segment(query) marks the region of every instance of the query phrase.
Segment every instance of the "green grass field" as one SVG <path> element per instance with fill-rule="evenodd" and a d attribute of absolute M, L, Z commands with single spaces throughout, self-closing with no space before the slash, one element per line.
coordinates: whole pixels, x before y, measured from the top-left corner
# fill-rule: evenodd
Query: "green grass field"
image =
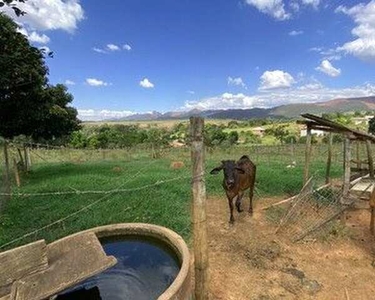
<path fill-rule="evenodd" d="M 162 225 L 171 228 L 188 240 L 190 233 L 190 184 L 191 166 L 189 149 L 170 149 L 159 159 L 151 159 L 149 153 L 143 150 L 127 152 L 123 150 L 109 150 L 103 155 L 100 151 L 76 150 L 40 150 L 32 153 L 33 166 L 31 173 L 21 175 L 22 184 L 20 188 L 13 186 L 13 193 L 40 193 L 64 191 L 91 191 L 96 190 L 107 191 L 117 189 L 130 189 L 129 191 L 107 195 L 97 194 L 84 194 L 37 196 L 14 196 L 7 203 L 6 209 L 0 217 L 0 247 L 12 240 L 74 213 L 86 206 L 95 202 L 91 207 L 68 219 L 8 246 L 12 247 L 42 238 L 51 241 L 74 232 L 100 225 L 122 222 L 144 222 Z M 226 201 L 221 185 L 222 175 L 212 176 L 208 174 L 211 169 L 220 163 L 222 159 L 237 159 L 243 154 L 249 154 L 257 165 L 257 174 L 255 200 L 260 202 L 263 197 L 276 196 L 287 197 L 298 192 L 302 185 L 303 161 L 303 147 L 294 150 L 294 158 L 297 162 L 296 168 L 286 168 L 293 158 L 288 147 L 276 147 L 248 148 L 235 147 L 225 150 L 215 150 L 206 154 L 206 178 L 207 194 L 220 196 L 222 201 Z M 325 172 L 325 155 L 320 155 L 316 155 L 311 167 L 311 173 L 322 183 Z M 332 177 L 341 177 L 342 166 L 338 160 L 332 167 Z M 177 160 L 185 162 L 185 168 L 175 170 L 170 167 L 170 162 Z M 172 179 L 177 180 L 139 190 L 134 190 L 157 182 Z M 314 149 L 319 154 L 324 149 Z"/>

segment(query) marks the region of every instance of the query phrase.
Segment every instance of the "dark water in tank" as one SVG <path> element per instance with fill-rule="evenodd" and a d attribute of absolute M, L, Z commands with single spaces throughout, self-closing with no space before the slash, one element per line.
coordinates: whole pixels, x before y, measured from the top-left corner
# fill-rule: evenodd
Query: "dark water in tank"
<path fill-rule="evenodd" d="M 176 277 L 180 269 L 180 264 L 176 255 L 170 248 L 156 240 L 147 238 L 143 239 L 135 236 L 128 236 L 120 238 L 108 238 L 100 240 L 104 250 L 108 255 L 112 255 L 116 257 L 118 262 L 115 266 L 94 277 L 88 279 L 79 285 L 63 293 L 56 298 L 59 300 L 68 300 L 79 299 L 96 300 L 100 299 L 107 300 L 147 300 L 156 299 L 169 287 Z"/>

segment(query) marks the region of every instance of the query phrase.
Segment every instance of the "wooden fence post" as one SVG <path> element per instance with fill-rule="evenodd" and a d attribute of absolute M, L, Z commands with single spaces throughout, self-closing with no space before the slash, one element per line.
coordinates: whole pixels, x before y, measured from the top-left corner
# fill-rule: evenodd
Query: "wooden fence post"
<path fill-rule="evenodd" d="M 358 172 L 360 172 L 361 168 L 360 152 L 360 142 L 361 141 L 357 140 L 356 145 L 356 161 Z"/>
<path fill-rule="evenodd" d="M 20 182 L 20 178 L 18 169 L 17 162 L 16 158 L 13 158 L 13 166 L 15 177 L 16 183 L 18 188 L 19 186 L 20 188 L 21 183 Z"/>
<path fill-rule="evenodd" d="M 344 146 L 344 168 L 343 189 L 343 194 L 341 199 L 341 203 L 342 205 L 346 205 L 348 204 L 350 189 L 350 181 L 351 153 L 351 142 L 350 138 L 347 136 L 345 137 Z M 344 225 L 346 222 L 346 211 L 343 211 L 341 215 L 341 221 Z"/>
<path fill-rule="evenodd" d="M 29 172 L 31 167 L 30 148 L 29 150 L 29 148 L 25 143 L 24 148 L 24 154 L 25 164 L 25 168 L 26 172 Z"/>
<path fill-rule="evenodd" d="M 191 117 L 190 120 L 191 148 L 192 172 L 193 177 L 192 184 L 192 193 L 193 197 L 192 210 L 192 217 L 194 237 L 194 252 L 195 274 L 195 300 L 208 300 L 208 246 L 207 235 L 206 212 L 206 190 L 204 178 L 204 151 L 203 136 L 204 122 L 203 118 L 197 117 Z"/>
<path fill-rule="evenodd" d="M 309 168 L 311 157 L 311 126 L 307 125 L 306 145 L 305 154 L 305 158 L 304 177 L 304 185 L 309 179 Z"/>
<path fill-rule="evenodd" d="M 327 164 L 326 169 L 326 178 L 325 182 L 326 184 L 330 183 L 330 174 L 332 158 L 332 150 L 333 138 L 333 134 L 331 133 L 329 133 L 328 150 Z"/>
<path fill-rule="evenodd" d="M 4 176 L 4 192 L 8 194 L 12 193 L 11 192 L 10 172 L 9 154 L 8 151 L 8 142 L 6 141 L 4 141 L 4 149 L 3 147 L 4 153 L 4 161 L 5 165 Z M 3 211 L 7 203 L 10 200 L 10 196 L 6 195 L 5 195 L 3 199 L 0 198 L 0 213 Z"/>
<path fill-rule="evenodd" d="M 372 153 L 372 149 L 371 147 L 372 145 L 370 140 L 366 140 L 366 144 L 368 160 L 369 170 L 370 178 L 374 178 L 374 165 Z"/>

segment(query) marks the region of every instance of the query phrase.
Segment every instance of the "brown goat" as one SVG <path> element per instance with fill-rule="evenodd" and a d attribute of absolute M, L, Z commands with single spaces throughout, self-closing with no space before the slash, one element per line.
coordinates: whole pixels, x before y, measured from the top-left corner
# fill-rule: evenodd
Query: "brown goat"
<path fill-rule="evenodd" d="M 222 169 L 224 172 L 223 187 L 226 193 L 228 200 L 230 211 L 230 223 L 234 223 L 233 208 L 233 200 L 237 195 L 236 203 L 237 211 L 242 213 L 241 205 L 241 201 L 244 194 L 245 190 L 249 189 L 249 201 L 250 199 L 249 213 L 252 214 L 253 212 L 253 197 L 256 173 L 256 167 L 254 163 L 250 160 L 248 156 L 244 155 L 236 162 L 233 160 L 223 160 L 221 166 L 215 168 L 211 170 L 210 174 L 218 174 Z"/>

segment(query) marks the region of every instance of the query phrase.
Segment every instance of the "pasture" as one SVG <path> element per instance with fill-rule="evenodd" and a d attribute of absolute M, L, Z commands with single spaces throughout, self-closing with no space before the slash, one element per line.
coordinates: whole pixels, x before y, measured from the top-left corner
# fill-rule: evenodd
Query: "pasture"
<path fill-rule="evenodd" d="M 21 175 L 21 187 L 17 188 L 13 182 L 12 191 L 15 195 L 7 202 L 6 210 L 0 218 L 0 247 L 19 237 L 44 227 L 49 226 L 14 243 L 8 247 L 19 245 L 41 238 L 51 241 L 68 234 L 95 226 L 120 222 L 144 222 L 158 224 L 171 228 L 188 240 L 190 236 L 190 205 L 191 173 L 190 152 L 189 148 L 170 148 L 165 150 L 160 159 L 151 159 L 150 151 L 137 149 L 127 150 L 116 149 L 112 150 L 31 149 L 32 168 L 30 173 Z M 258 166 L 255 195 L 255 201 L 261 201 L 266 197 L 286 198 L 297 193 L 302 185 L 304 150 L 303 145 L 297 145 L 292 149 L 288 146 L 271 147 L 267 146 L 247 148 L 243 147 L 233 147 L 229 149 L 215 149 L 206 152 L 206 183 L 208 195 L 219 196 L 226 202 L 221 185 L 222 175 L 213 176 L 208 174 L 211 169 L 219 164 L 222 159 L 237 159 L 243 154 L 248 154 Z M 317 159 L 312 164 L 311 172 L 322 182 L 325 174 L 325 155 L 317 155 Z M 342 169 L 337 156 L 332 169 L 332 177 L 340 177 Z M 175 170 L 170 166 L 173 161 L 182 161 L 185 167 Z M 85 210 L 65 220 L 50 226 L 49 225 L 74 213 L 81 209 Z M 326 151 L 322 145 L 313 149 L 318 153 Z M 293 160 L 297 162 L 296 168 L 286 168 Z M 17 194 L 36 194 L 46 194 L 42 195 L 30 196 Z M 10 152 L 15 155 L 15 148 Z M 107 192 L 97 194 L 96 191 Z M 88 209 L 83 208 L 92 204 Z"/>
<path fill-rule="evenodd" d="M 206 150 L 206 167 L 207 209 L 209 240 L 209 254 L 211 279 L 209 287 L 212 299 L 250 299 L 282 299 L 345 299 L 346 292 L 355 299 L 370 299 L 374 292 L 372 285 L 374 279 L 372 263 L 372 247 L 373 240 L 368 231 L 368 212 L 362 211 L 350 214 L 347 228 L 336 225 L 319 239 L 308 243 L 292 244 L 275 233 L 278 219 L 283 213 L 282 207 L 265 211 L 264 207 L 297 193 L 302 185 L 304 154 L 304 145 L 233 147 L 225 149 L 216 148 Z M 51 241 L 75 232 L 100 225 L 123 222 L 145 222 L 166 226 L 181 234 L 191 247 L 190 209 L 191 197 L 191 171 L 190 148 L 169 148 L 164 150 L 159 159 L 153 159 L 149 149 L 80 150 L 68 149 L 31 149 L 32 168 L 28 174 L 21 174 L 21 187 L 17 188 L 12 181 L 12 196 L 0 218 L 0 243 L 1 251 L 40 239 Z M 208 173 L 223 159 L 236 159 L 247 153 L 257 165 L 257 175 L 253 218 L 246 213 L 236 214 L 234 226 L 228 226 L 229 210 L 221 185 L 222 175 L 213 176 Z M 314 145 L 311 173 L 316 179 L 316 186 L 324 183 L 326 155 L 326 145 Z M 342 174 L 342 155 L 340 146 L 335 144 L 331 174 L 332 178 L 340 178 Z M 248 198 L 244 196 L 244 208 L 248 207 Z M 297 163 L 294 168 L 288 167 L 293 160 Z M 14 147 L 10 152 L 11 156 L 16 155 Z M 333 272 L 342 276 L 329 276 Z"/>

